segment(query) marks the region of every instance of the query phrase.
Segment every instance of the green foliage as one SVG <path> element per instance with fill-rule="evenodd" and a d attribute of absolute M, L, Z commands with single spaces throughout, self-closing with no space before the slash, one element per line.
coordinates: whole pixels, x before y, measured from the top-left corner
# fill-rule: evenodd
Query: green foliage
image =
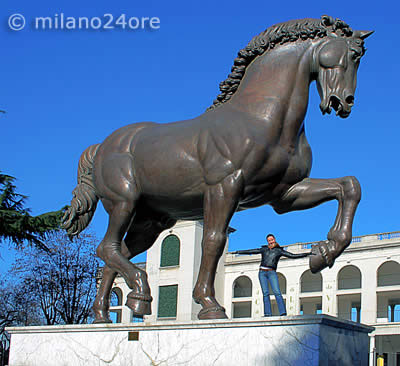
<path fill-rule="evenodd" d="M 16 187 L 14 184 L 15 178 L 11 176 L 0 173 L 0 239 L 8 240 L 13 243 L 18 247 L 23 247 L 24 240 L 40 248 L 47 249 L 43 242 L 48 232 L 59 228 L 65 208 L 58 211 L 50 212 L 36 216 L 30 216 L 29 209 L 25 208 L 25 202 L 27 197 L 16 192 Z"/>

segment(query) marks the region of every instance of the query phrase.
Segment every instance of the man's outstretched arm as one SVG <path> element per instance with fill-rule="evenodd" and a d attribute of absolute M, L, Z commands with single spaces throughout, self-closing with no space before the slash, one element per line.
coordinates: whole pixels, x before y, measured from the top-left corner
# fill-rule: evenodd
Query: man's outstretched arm
<path fill-rule="evenodd" d="M 284 256 L 288 258 L 303 258 L 309 256 L 314 254 L 312 252 L 304 253 L 295 254 L 287 251 L 283 249 L 282 250 L 282 256 Z"/>
<path fill-rule="evenodd" d="M 255 254 L 259 254 L 261 253 L 261 249 L 259 248 L 257 248 L 255 249 L 241 250 L 230 253 L 233 254 L 249 254 L 247 255 Z"/>

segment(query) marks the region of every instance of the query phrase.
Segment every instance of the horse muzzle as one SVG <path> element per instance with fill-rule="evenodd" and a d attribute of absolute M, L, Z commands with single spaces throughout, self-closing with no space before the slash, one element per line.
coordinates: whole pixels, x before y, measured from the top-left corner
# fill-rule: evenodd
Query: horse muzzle
<path fill-rule="evenodd" d="M 345 98 L 340 98 L 335 95 L 331 95 L 327 98 L 321 102 L 320 107 L 322 114 L 331 113 L 332 109 L 336 110 L 336 115 L 342 118 L 346 118 L 350 115 L 352 106 L 354 105 L 354 98 L 351 94 Z"/>

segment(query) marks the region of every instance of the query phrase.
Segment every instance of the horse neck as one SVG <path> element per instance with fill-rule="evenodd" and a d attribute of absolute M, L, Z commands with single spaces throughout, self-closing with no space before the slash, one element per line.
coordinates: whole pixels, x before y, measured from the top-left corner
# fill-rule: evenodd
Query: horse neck
<path fill-rule="evenodd" d="M 311 69 L 313 45 L 311 41 L 299 41 L 280 46 L 255 59 L 246 71 L 245 75 L 237 91 L 230 100 L 231 107 L 241 110 L 249 115 L 248 121 L 265 121 L 266 128 L 272 124 L 278 128 L 272 128 L 278 140 L 281 145 L 294 144 L 298 137 L 307 109 L 309 93 L 309 85 L 312 80 Z"/>

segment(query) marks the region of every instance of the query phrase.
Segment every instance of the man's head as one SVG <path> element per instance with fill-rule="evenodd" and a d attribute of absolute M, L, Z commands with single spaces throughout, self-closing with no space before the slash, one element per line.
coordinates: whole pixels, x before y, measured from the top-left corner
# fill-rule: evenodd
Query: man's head
<path fill-rule="evenodd" d="M 266 237 L 268 244 L 270 247 L 274 247 L 277 243 L 276 242 L 275 236 L 272 234 L 268 234 Z"/>

